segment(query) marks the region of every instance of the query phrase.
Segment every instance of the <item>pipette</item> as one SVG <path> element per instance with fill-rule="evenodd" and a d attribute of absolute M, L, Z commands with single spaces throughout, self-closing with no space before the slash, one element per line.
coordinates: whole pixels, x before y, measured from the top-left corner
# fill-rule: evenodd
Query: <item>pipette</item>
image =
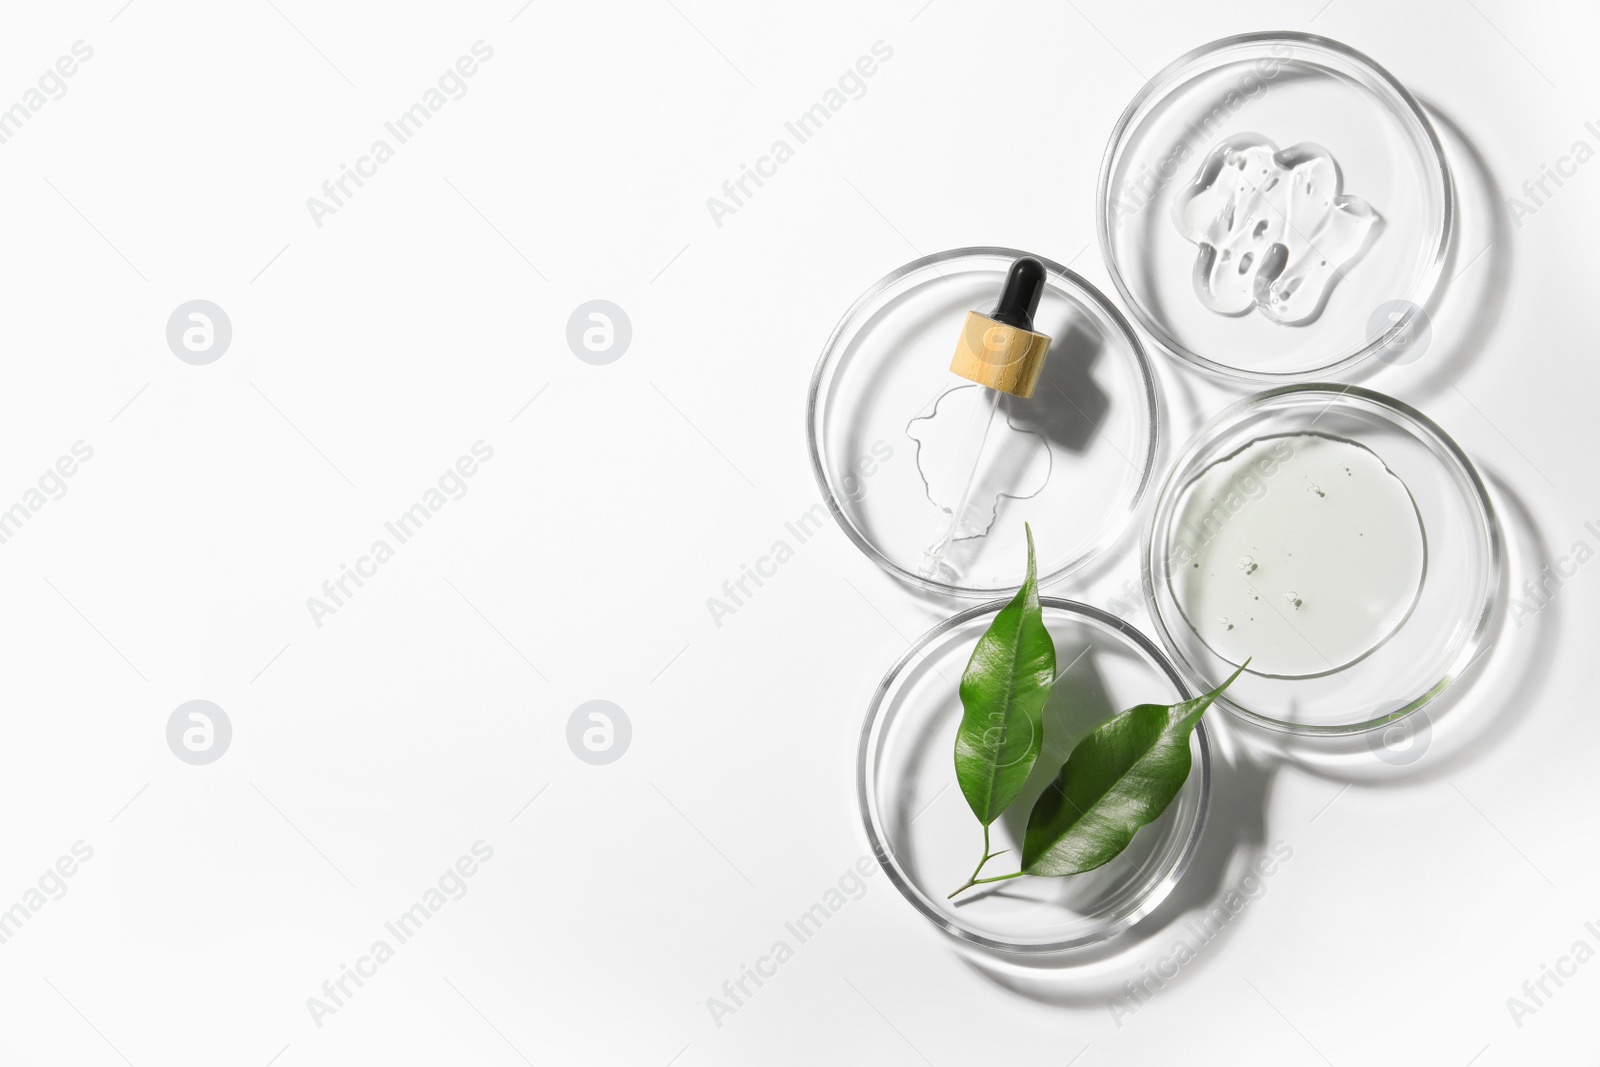
<path fill-rule="evenodd" d="M 919 574 L 926 579 L 937 575 L 960 531 L 973 497 L 980 461 L 995 420 L 1005 418 L 1000 402 L 1003 393 L 1025 399 L 1032 398 L 1052 339 L 1033 330 L 1033 322 L 1048 274 L 1039 259 L 1024 257 L 1016 260 L 1008 271 L 998 303 L 990 315 L 969 311 L 949 370 L 975 383 L 979 394 L 971 404 L 965 427 L 957 441 L 951 483 L 961 486 L 959 497 L 948 512 L 942 510 L 931 530 Z"/>

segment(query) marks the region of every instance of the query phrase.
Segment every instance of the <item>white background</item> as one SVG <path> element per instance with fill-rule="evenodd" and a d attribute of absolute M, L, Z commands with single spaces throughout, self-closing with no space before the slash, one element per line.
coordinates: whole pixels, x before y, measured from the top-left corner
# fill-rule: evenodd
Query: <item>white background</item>
<path fill-rule="evenodd" d="M 1570 149 L 1600 112 L 1593 15 L 1572 4 L 1315 0 L 1285 4 L 716 3 L 309 4 L 302 0 L 9 5 L 0 24 L 0 106 L 10 106 L 79 39 L 94 55 L 0 150 L 5 379 L 0 395 L 0 506 L 10 507 L 79 439 L 94 455 L 0 550 L 5 659 L 0 909 L 19 901 L 78 840 L 94 853 L 0 950 L 0 1060 L 93 1065 L 417 1063 L 1018 1063 L 1577 1063 L 1600 995 L 1600 963 L 1587 963 L 1518 1027 L 1506 1002 L 1600 925 L 1594 647 L 1600 564 L 1587 564 L 1524 626 L 1507 625 L 1464 691 L 1437 705 L 1430 751 L 1403 774 L 1371 758 L 1226 749 L 1207 837 L 1214 895 L 1276 842 L 1294 852 L 1225 933 L 1133 1015 L 1107 1004 L 1181 935 L 1178 915 L 1093 967 L 1019 975 L 966 959 L 877 875 L 745 1005 L 715 1026 L 706 1004 L 867 851 L 853 790 L 856 732 L 875 683 L 912 638 L 946 614 L 885 577 L 831 525 L 718 628 L 705 604 L 818 500 L 802 433 L 806 383 L 828 330 L 868 283 L 916 255 L 968 244 L 1011 245 L 1064 261 L 1110 290 L 1092 238 L 1097 165 L 1116 115 L 1149 75 L 1184 51 L 1229 32 L 1310 28 L 1372 54 L 1460 133 L 1445 137 L 1464 203 L 1456 272 L 1425 359 L 1368 381 L 1432 414 L 1480 464 L 1505 525 L 1513 589 L 1581 539 L 1598 548 L 1593 327 L 1600 163 L 1590 163 L 1518 227 L 1503 200 Z M 894 54 L 829 125 L 719 228 L 705 204 L 880 39 Z M 495 50 L 466 87 L 319 229 L 305 205 L 479 39 Z M 319 628 L 305 606 L 480 439 L 495 450 L 467 487 Z M 494 851 L 455 899 L 319 1027 L 306 1005 L 480 839 Z M 217 302 L 232 319 L 232 347 L 209 367 L 179 362 L 163 336 L 172 309 L 195 297 Z M 173 708 L 200 697 L 225 708 L 235 736 L 217 763 L 187 766 L 164 739 Z M 634 739 L 617 763 L 590 767 L 568 750 L 567 716 L 597 697 L 626 709 Z M 581 363 L 564 341 L 572 309 L 598 297 L 627 310 L 632 346 L 610 366 Z M 1230 397 L 1159 359 L 1170 448 Z M 1136 573 L 1129 544 L 1093 576 L 1048 590 L 1105 606 Z"/>

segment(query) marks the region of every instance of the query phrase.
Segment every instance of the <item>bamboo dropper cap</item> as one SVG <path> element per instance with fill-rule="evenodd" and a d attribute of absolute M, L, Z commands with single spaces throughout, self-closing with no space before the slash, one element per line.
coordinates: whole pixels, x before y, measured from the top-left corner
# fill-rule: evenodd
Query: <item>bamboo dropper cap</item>
<path fill-rule="evenodd" d="M 974 310 L 968 313 L 950 368 L 952 372 L 984 386 L 1024 398 L 1033 396 L 1052 338 L 1033 331 L 1033 316 L 1037 309 L 1047 276 L 1045 267 L 1037 258 L 1023 257 L 1015 261 L 1008 272 L 999 302 L 988 316 Z"/>

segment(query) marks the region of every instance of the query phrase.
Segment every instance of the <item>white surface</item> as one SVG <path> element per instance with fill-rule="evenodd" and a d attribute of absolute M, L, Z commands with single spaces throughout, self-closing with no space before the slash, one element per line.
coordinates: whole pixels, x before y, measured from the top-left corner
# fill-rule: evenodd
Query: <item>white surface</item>
<path fill-rule="evenodd" d="M 80 839 L 94 854 L 0 951 L 0 1057 L 9 1063 L 133 1064 L 538 1063 L 1146 1063 L 1565 1063 L 1590 1050 L 1600 963 L 1585 962 L 1519 1028 L 1506 1002 L 1583 940 L 1600 949 L 1594 693 L 1600 497 L 1594 466 L 1594 274 L 1600 165 L 1569 158 L 1600 112 L 1593 15 L 1575 4 L 1319 2 L 1298 5 L 808 4 L 406 5 L 110 0 L 8 10 L 0 43 L 8 103 L 81 38 L 95 54 L 0 150 L 6 377 L 0 408 L 0 499 L 8 507 L 80 439 L 95 453 L 0 551 L 7 659 L 0 906 L 10 906 Z M 1445 702 L 1424 759 L 1394 771 L 1364 751 L 1332 768 L 1264 758 L 1221 767 L 1208 840 L 1225 859 L 1192 885 L 1221 894 L 1274 846 L 1293 854 L 1148 1005 L 1114 1014 L 1107 999 L 1187 937 L 1180 921 L 1090 970 L 997 980 L 966 962 L 876 874 L 735 1014 L 714 1025 L 706 1003 L 845 877 L 865 850 L 852 787 L 856 729 L 874 685 L 905 644 L 949 608 L 920 602 L 875 570 L 831 524 L 802 543 L 785 529 L 817 502 L 801 430 L 805 385 L 827 331 L 865 285 L 918 253 L 977 242 L 1027 247 L 1108 284 L 1092 246 L 1094 180 L 1111 123 L 1148 73 L 1214 36 L 1273 25 L 1316 29 L 1372 54 L 1441 113 L 1466 217 L 1456 279 L 1423 359 L 1369 381 L 1426 409 L 1477 459 L 1506 518 L 1513 586 L 1588 543 L 1551 605 L 1510 627 L 1466 693 Z M 319 230 L 304 205 L 481 38 L 494 57 Z M 306 1004 L 481 840 L 494 850 L 453 900 L 319 1028 Z M 481 439 L 494 456 L 319 629 L 305 605 Z M 893 56 L 719 228 L 705 205 L 881 39 Z M 211 366 L 188 366 L 166 349 L 166 318 L 193 297 L 218 302 L 233 321 L 232 347 Z M 233 721 L 232 747 L 209 767 L 180 763 L 164 740 L 168 715 L 189 699 L 216 701 Z M 633 344 L 609 367 L 581 363 L 564 342 L 568 315 L 594 297 L 627 309 Z M 565 743 L 572 709 L 601 697 L 627 710 L 632 747 L 607 767 L 580 763 Z M 1172 445 L 1227 397 L 1160 360 Z M 1127 547 L 1091 578 L 1051 588 L 1149 621 L 1124 591 L 1137 576 Z M 706 604 L 748 564 L 771 576 L 718 627 Z M 1572 174 L 1538 206 L 1519 190 L 1547 164 Z"/>

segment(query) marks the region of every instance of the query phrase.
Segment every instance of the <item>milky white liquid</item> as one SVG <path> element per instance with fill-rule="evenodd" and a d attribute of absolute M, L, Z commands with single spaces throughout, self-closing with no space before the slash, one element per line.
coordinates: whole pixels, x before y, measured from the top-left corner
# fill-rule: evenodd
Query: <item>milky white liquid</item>
<path fill-rule="evenodd" d="M 1426 561 L 1425 535 L 1408 489 L 1369 448 L 1347 440 L 1315 434 L 1264 437 L 1208 467 L 1183 489 L 1176 507 L 1171 536 L 1170 589 L 1186 622 L 1215 654 L 1236 665 L 1250 659 L 1250 672 L 1284 678 L 1327 674 L 1360 659 L 1393 633 L 1407 617 L 1419 594 Z"/>

